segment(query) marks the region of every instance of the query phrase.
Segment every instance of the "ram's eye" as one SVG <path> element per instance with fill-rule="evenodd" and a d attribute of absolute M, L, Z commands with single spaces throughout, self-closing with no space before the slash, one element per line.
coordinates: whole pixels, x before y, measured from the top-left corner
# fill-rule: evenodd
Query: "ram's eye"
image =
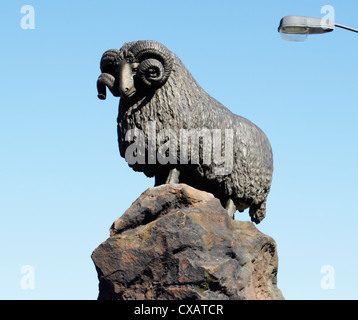
<path fill-rule="evenodd" d="M 138 68 L 139 64 L 137 63 L 132 63 L 131 68 L 132 66 L 132 73 L 135 74 L 137 73 Z"/>

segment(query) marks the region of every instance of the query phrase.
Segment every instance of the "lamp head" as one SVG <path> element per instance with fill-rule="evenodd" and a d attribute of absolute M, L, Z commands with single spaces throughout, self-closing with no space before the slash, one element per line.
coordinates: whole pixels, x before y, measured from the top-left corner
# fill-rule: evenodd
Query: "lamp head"
<path fill-rule="evenodd" d="M 281 19 L 280 24 L 278 30 L 280 33 L 283 40 L 290 41 L 294 41 L 298 42 L 301 41 L 305 41 L 309 34 L 318 34 L 330 32 L 334 30 L 335 25 L 332 21 L 324 19 L 299 16 L 289 15 L 291 16 L 286 16 Z"/>

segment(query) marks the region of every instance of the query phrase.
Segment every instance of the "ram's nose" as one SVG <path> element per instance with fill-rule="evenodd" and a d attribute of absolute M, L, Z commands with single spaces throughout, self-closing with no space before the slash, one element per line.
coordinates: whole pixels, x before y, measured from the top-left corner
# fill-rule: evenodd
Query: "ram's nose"
<path fill-rule="evenodd" d="M 119 92 L 121 97 L 125 97 L 127 98 L 135 94 L 136 89 L 135 89 L 134 85 L 134 81 L 132 72 L 132 68 L 131 64 L 127 62 L 124 62 L 120 65 L 119 70 Z"/>

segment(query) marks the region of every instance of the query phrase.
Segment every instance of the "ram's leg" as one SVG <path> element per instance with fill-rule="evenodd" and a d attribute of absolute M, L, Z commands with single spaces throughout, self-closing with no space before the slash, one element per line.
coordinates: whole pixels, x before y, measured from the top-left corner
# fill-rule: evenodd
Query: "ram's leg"
<path fill-rule="evenodd" d="M 266 200 L 258 204 L 254 204 L 250 206 L 249 215 L 250 213 L 251 220 L 257 224 L 261 222 L 265 217 L 266 213 Z"/>
<path fill-rule="evenodd" d="M 164 184 L 175 184 L 179 183 L 179 178 L 180 172 L 178 169 L 174 168 L 170 169 L 170 170 L 167 168 L 156 174 L 155 177 L 155 187 Z"/>
<path fill-rule="evenodd" d="M 226 203 L 226 207 L 225 208 L 228 212 L 229 216 L 233 219 L 235 218 L 235 213 L 237 209 L 232 199 L 229 198 Z"/>
<path fill-rule="evenodd" d="M 158 172 L 155 176 L 155 182 L 154 186 L 156 187 L 161 185 L 166 183 L 167 174 L 163 175 L 165 174 L 158 174 Z"/>
<path fill-rule="evenodd" d="M 165 183 L 168 184 L 178 184 L 179 182 L 180 171 L 178 169 L 174 168 L 170 170 L 167 178 Z"/>

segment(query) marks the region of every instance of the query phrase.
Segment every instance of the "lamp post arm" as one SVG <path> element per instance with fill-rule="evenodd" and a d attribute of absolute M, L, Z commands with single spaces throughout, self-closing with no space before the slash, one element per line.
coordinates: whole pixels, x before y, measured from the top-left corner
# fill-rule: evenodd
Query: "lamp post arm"
<path fill-rule="evenodd" d="M 335 23 L 335 26 L 341 28 L 352 31 L 358 33 L 358 29 L 353 28 L 339 24 Z"/>

